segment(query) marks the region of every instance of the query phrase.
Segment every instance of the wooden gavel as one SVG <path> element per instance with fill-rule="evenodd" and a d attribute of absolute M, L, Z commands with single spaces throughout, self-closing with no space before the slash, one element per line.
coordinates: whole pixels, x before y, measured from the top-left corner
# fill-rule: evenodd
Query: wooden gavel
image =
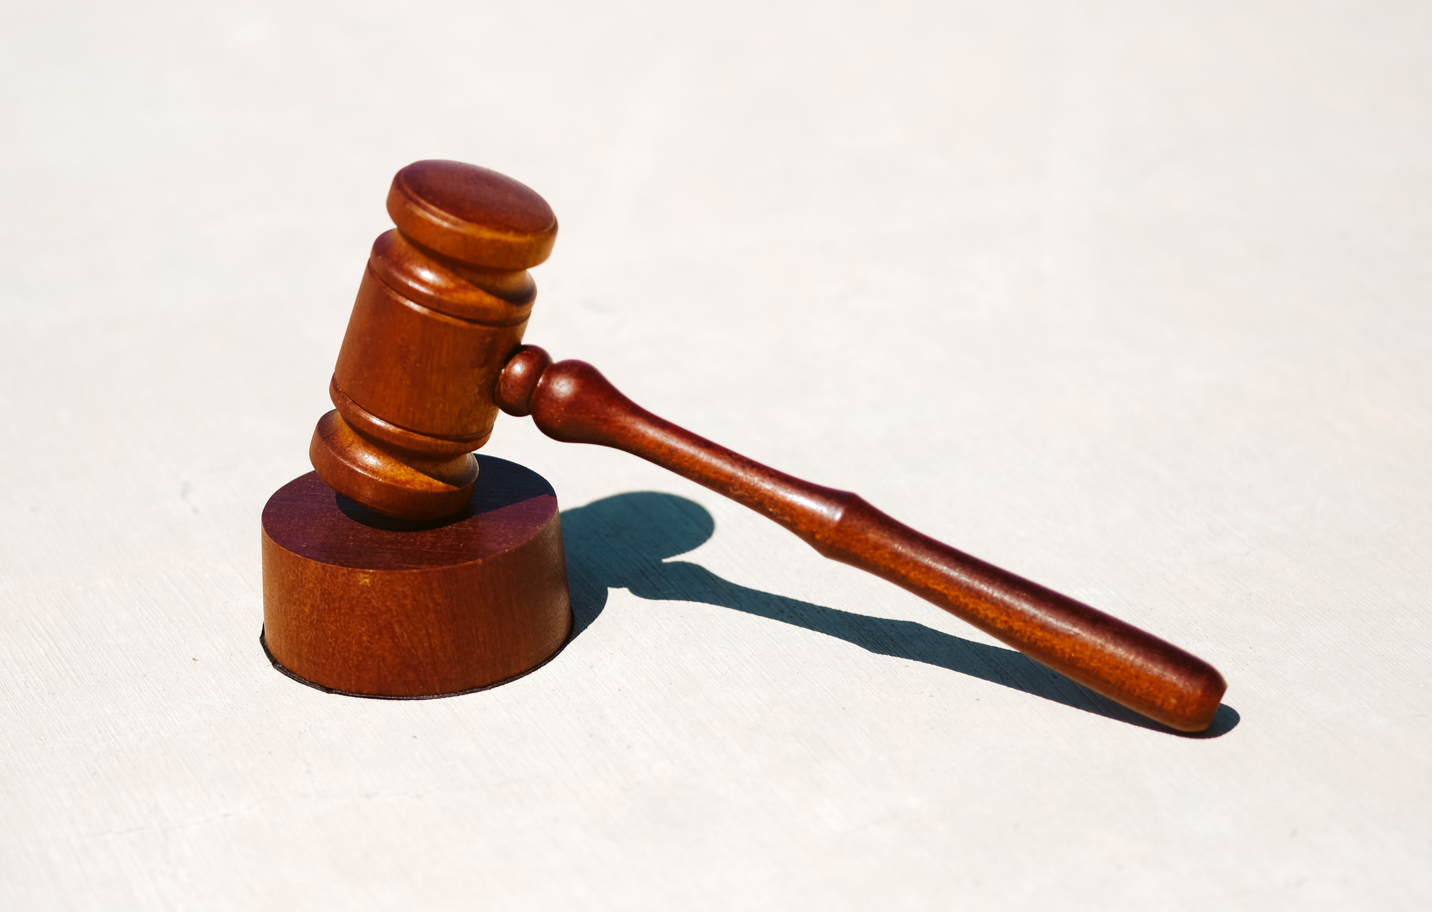
<path fill-rule="evenodd" d="M 1190 732 L 1208 728 L 1227 685 L 1212 665 L 1127 623 L 940 543 L 888 517 L 852 493 L 817 486 L 761 465 L 649 413 L 622 395 L 592 366 L 580 361 L 553 362 L 544 350 L 521 343 L 536 291 L 528 270 L 549 257 L 558 223 L 547 202 L 526 186 L 489 170 L 454 162 L 424 161 L 402 168 L 393 181 L 386 206 L 397 227 L 376 239 L 329 388 L 336 409 L 320 418 L 309 451 L 317 474 L 336 491 L 385 515 L 408 520 L 436 520 L 464 509 L 479 479 L 474 451 L 488 440 L 499 408 L 515 416 L 530 415 L 542 432 L 560 441 L 600 444 L 632 453 L 765 514 L 826 555 L 896 583 L 1086 687 L 1169 727 Z"/>

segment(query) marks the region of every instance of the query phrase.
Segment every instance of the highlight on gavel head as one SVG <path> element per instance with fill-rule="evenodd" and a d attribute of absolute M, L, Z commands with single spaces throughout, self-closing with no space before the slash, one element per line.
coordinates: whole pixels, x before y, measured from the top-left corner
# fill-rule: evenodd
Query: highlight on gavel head
<path fill-rule="evenodd" d="M 413 521 L 441 518 L 464 508 L 471 496 L 479 468 L 472 452 L 487 442 L 496 418 L 495 385 L 506 360 L 519 348 L 537 291 L 528 270 L 548 259 L 559 227 L 551 207 L 532 189 L 495 171 L 456 162 L 431 160 L 413 163 L 396 173 L 386 202 L 396 228 L 377 237 L 359 289 L 329 390 L 335 409 L 320 418 L 310 446 L 310 459 L 319 476 L 336 491 L 381 513 Z"/>

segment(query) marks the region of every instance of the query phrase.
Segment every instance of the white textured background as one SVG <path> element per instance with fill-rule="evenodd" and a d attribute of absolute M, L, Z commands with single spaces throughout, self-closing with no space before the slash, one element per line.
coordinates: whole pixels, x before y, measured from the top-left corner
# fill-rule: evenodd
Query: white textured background
<path fill-rule="evenodd" d="M 1432 648 L 1432 5 L 1408 2 L 897 2 L 11 3 L 0 8 L 0 904 L 9 909 L 1416 909 L 1432 904 Z M 545 473 L 576 522 L 650 490 L 688 499 L 716 532 L 669 571 L 688 581 L 644 598 L 619 586 L 640 521 L 581 551 L 573 582 L 589 627 L 541 672 L 489 693 L 414 704 L 329 697 L 277 675 L 260 652 L 259 512 L 271 491 L 307 469 L 306 449 L 393 171 L 429 156 L 473 161 L 511 174 L 544 194 L 563 223 L 527 337 L 563 357 L 586 357 L 649 408 L 783 470 L 852 490 L 919 529 L 1150 628 L 1220 666 L 1236 725 L 1217 738 L 1177 738 L 1053 698 L 979 635 L 908 594 L 821 559 L 788 534 L 630 456 L 547 441 L 525 421 L 503 418 L 487 450 Z M 858 614 L 845 638 L 817 628 Z"/>

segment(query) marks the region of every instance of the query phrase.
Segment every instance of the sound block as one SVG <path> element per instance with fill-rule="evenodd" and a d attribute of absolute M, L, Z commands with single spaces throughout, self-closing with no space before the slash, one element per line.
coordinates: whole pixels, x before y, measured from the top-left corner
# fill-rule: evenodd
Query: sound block
<path fill-rule="evenodd" d="M 465 510 L 439 521 L 418 522 L 390 518 L 336 493 L 313 472 L 294 480 L 272 495 L 262 513 L 263 640 L 273 662 L 291 676 L 324 689 L 373 697 L 430 697 L 480 689 L 520 676 L 548 660 L 566 643 L 572 624 L 558 506 L 552 487 L 539 474 L 509 461 L 478 455 L 479 473 L 474 493 Z"/>

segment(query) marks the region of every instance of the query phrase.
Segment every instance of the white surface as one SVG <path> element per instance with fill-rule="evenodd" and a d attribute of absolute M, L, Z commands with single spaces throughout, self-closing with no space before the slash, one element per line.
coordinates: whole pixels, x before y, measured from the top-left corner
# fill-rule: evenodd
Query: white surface
<path fill-rule="evenodd" d="M 0 424 L 0 904 L 10 909 L 1424 908 L 1432 901 L 1428 611 L 1432 534 L 1432 6 L 1410 3 L 468 3 L 10 4 L 0 14 Z M 979 635 L 909 595 L 820 558 L 783 531 L 628 456 L 549 442 L 523 421 L 503 418 L 488 450 L 546 474 L 568 510 L 645 489 L 688 498 L 715 519 L 710 541 L 680 558 L 736 586 L 652 600 L 616 588 L 585 632 L 541 672 L 484 695 L 399 704 L 324 696 L 276 674 L 260 654 L 259 510 L 272 490 L 306 470 L 306 447 L 393 171 L 427 156 L 472 160 L 538 188 L 563 222 L 527 337 L 563 357 L 586 357 L 654 411 L 791 473 L 855 491 L 913 526 L 1156 631 L 1219 665 L 1240 724 L 1217 739 L 1177 738 L 948 668 L 993 654 Z M 837 610 L 871 617 L 855 626 L 945 644 L 957 658 L 914 662 L 811 628 Z M 588 620 L 601 602 L 597 579 L 627 559 L 620 533 L 575 576 Z"/>

